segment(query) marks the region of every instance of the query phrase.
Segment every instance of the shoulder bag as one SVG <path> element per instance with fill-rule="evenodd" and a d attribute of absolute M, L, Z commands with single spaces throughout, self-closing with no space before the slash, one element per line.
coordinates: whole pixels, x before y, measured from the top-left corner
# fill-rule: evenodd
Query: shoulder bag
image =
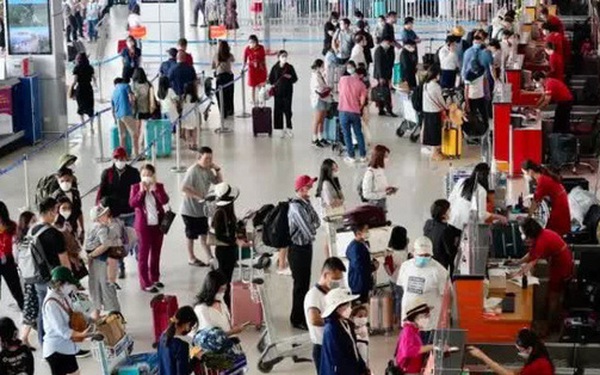
<path fill-rule="evenodd" d="M 164 213 L 163 217 L 159 225 L 160 229 L 163 234 L 167 234 L 169 231 L 176 216 L 176 214 L 171 210 L 170 206 L 167 206 L 167 208 Z"/>
<path fill-rule="evenodd" d="M 88 323 L 83 313 L 74 311 L 65 303 L 62 302 L 55 298 L 50 298 L 44 303 L 48 303 L 50 301 L 54 301 L 66 312 L 69 317 L 69 326 L 73 331 L 80 332 L 84 332 L 88 327 Z M 77 342 L 81 342 L 85 339 L 81 338 L 73 341 Z"/>

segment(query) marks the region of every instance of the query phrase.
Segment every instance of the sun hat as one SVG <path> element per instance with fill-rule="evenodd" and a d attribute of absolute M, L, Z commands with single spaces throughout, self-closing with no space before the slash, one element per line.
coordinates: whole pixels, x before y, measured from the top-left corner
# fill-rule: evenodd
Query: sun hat
<path fill-rule="evenodd" d="M 317 179 L 318 178 L 314 178 L 307 175 L 301 175 L 296 178 L 295 183 L 295 190 L 297 191 L 307 186 L 312 187 L 312 186 Z"/>
<path fill-rule="evenodd" d="M 353 301 L 359 298 L 359 295 L 352 295 L 350 290 L 345 288 L 338 288 L 330 291 L 325 295 L 325 308 L 321 315 L 324 319 L 328 317 L 340 306 Z"/>
<path fill-rule="evenodd" d="M 420 314 L 426 314 L 433 310 L 433 306 L 427 304 L 422 298 L 416 298 L 408 302 L 406 313 L 406 320 L 409 320 L 410 317 L 416 316 Z"/>
<path fill-rule="evenodd" d="M 93 207 L 90 211 L 90 219 L 94 222 L 107 213 L 108 213 L 109 209 L 108 207 L 105 207 L 101 205 L 98 205 Z"/>
<path fill-rule="evenodd" d="M 458 25 L 454 27 L 453 27 L 451 31 L 451 34 L 454 36 L 460 37 L 462 38 L 464 36 L 465 32 L 464 28 L 462 26 Z"/>
<path fill-rule="evenodd" d="M 415 255 L 424 254 L 433 255 L 433 246 L 432 242 L 429 238 L 425 236 L 420 236 L 422 237 L 417 238 L 414 243 L 414 253 Z"/>
<path fill-rule="evenodd" d="M 214 186 L 213 194 L 215 198 L 216 204 L 218 206 L 223 206 L 227 205 L 231 203 L 237 199 L 240 193 L 239 188 L 233 187 L 227 183 L 222 182 Z"/>
<path fill-rule="evenodd" d="M 63 168 L 68 167 L 77 161 L 77 156 L 70 154 L 63 154 L 59 159 L 59 169 Z"/>

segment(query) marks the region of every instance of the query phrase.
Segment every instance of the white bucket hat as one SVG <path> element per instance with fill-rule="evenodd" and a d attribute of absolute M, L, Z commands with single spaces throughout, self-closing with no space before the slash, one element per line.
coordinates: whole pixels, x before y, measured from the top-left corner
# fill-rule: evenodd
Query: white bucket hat
<path fill-rule="evenodd" d="M 104 215 L 109 211 L 109 207 L 103 207 L 102 205 L 98 205 L 93 207 L 90 211 L 90 218 L 92 222 L 94 222 Z"/>
<path fill-rule="evenodd" d="M 213 192 L 217 206 L 223 206 L 227 205 L 231 203 L 237 199 L 240 193 L 239 189 L 232 186 L 224 182 L 215 185 Z"/>
<path fill-rule="evenodd" d="M 414 250 L 413 254 L 417 255 L 420 254 L 424 254 L 433 255 L 433 245 L 431 241 L 428 237 L 423 236 L 418 238 L 417 238 L 414 243 Z"/>
<path fill-rule="evenodd" d="M 342 305 L 354 301 L 360 297 L 357 295 L 352 295 L 350 290 L 345 288 L 338 288 L 332 290 L 326 294 L 325 299 L 325 308 L 321 315 L 325 318 L 329 317 L 338 307 Z"/>

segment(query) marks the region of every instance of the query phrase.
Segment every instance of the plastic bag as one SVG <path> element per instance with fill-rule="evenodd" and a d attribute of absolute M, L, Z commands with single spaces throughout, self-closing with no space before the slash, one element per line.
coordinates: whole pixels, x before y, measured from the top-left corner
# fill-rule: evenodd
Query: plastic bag
<path fill-rule="evenodd" d="M 593 193 L 585 190 L 578 186 L 571 190 L 568 196 L 569 205 L 571 217 L 571 223 L 579 226 L 583 225 L 584 218 L 587 213 L 592 205 L 600 203 Z"/>

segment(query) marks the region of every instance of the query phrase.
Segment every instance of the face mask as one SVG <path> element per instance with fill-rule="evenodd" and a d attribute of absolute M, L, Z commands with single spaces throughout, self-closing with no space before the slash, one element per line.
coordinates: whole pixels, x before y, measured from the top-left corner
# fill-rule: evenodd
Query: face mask
<path fill-rule="evenodd" d="M 419 317 L 421 318 L 417 318 L 415 322 L 420 329 L 425 329 L 429 327 L 430 319 L 429 317 Z"/>
<path fill-rule="evenodd" d="M 518 354 L 518 356 L 525 360 L 527 360 L 529 358 L 530 354 L 526 352 L 523 352 L 519 351 Z"/>
<path fill-rule="evenodd" d="M 364 237 L 365 240 L 368 240 L 370 236 L 370 232 L 366 232 L 363 237 Z"/>
<path fill-rule="evenodd" d="M 379 21 L 378 24 L 381 28 L 382 27 L 385 25 L 385 21 Z"/>
<path fill-rule="evenodd" d="M 421 256 L 416 256 L 415 259 L 415 265 L 420 268 L 422 268 L 428 265 L 431 259 L 431 257 Z"/>
<path fill-rule="evenodd" d="M 59 185 L 62 191 L 67 192 L 71 190 L 72 184 L 71 182 L 60 182 Z"/>
<path fill-rule="evenodd" d="M 116 161 L 115 162 L 115 167 L 120 170 L 124 169 L 126 165 L 126 163 L 127 162 L 118 160 Z"/>
<path fill-rule="evenodd" d="M 224 292 L 218 292 L 215 297 L 215 299 L 219 301 L 223 301 L 225 294 Z"/>
<path fill-rule="evenodd" d="M 354 323 L 357 327 L 361 327 L 366 326 L 368 322 L 368 318 L 366 317 L 359 317 L 361 318 L 356 317 L 358 318 L 354 318 Z"/>
<path fill-rule="evenodd" d="M 154 182 L 154 178 L 151 176 L 143 176 L 141 179 L 144 184 L 152 184 Z"/>
<path fill-rule="evenodd" d="M 78 290 L 76 286 L 71 284 L 65 284 L 61 287 L 61 291 L 63 295 L 68 296 L 72 293 L 77 292 Z"/>
<path fill-rule="evenodd" d="M 390 46 L 389 44 L 383 43 L 381 45 L 384 49 L 388 49 Z"/>
<path fill-rule="evenodd" d="M 279 59 L 280 63 L 284 64 L 287 63 L 287 57 L 280 57 Z"/>
<path fill-rule="evenodd" d="M 331 290 L 339 288 L 342 286 L 342 280 L 340 279 L 336 280 L 331 280 L 329 283 L 329 289 Z"/>
<path fill-rule="evenodd" d="M 335 25 L 339 24 L 338 23 L 338 21 L 336 20 L 332 20 L 332 24 Z"/>
<path fill-rule="evenodd" d="M 71 215 L 71 210 L 60 210 L 60 215 L 66 220 L 68 220 Z"/>
<path fill-rule="evenodd" d="M 347 67 L 346 72 L 351 75 L 355 73 L 355 68 L 348 68 Z"/>
<path fill-rule="evenodd" d="M 250 48 L 255 48 L 256 46 L 256 44 L 254 43 L 249 43 Z"/>
<path fill-rule="evenodd" d="M 346 319 L 349 319 L 350 317 L 351 312 L 351 308 L 347 307 L 346 309 L 341 312 L 341 316 Z"/>

